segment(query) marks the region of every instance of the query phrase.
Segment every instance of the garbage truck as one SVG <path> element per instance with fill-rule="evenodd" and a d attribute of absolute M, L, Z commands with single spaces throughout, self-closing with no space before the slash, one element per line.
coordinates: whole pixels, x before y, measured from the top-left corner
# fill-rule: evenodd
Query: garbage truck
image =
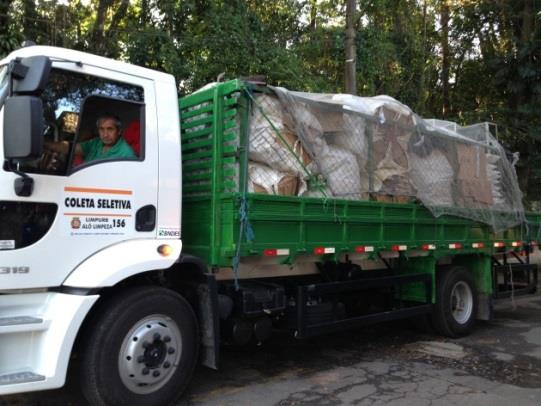
<path fill-rule="evenodd" d="M 197 364 L 218 369 L 220 346 L 261 344 L 280 330 L 300 340 L 380 322 L 411 317 L 444 336 L 457 337 L 471 333 L 477 320 L 490 320 L 495 298 L 536 292 L 537 268 L 529 259 L 537 245 L 541 215 L 525 212 L 515 170 L 516 156 L 502 148 L 490 123 L 467 126 L 418 116 L 406 106 L 387 96 L 365 98 L 348 95 L 294 92 L 249 79 L 212 83 L 179 100 L 173 75 L 77 51 L 53 47 L 31 46 L 16 50 L 0 62 L 1 155 L 0 212 L 0 395 L 61 388 L 72 371 L 90 405 L 162 405 L 173 403 L 186 388 Z M 134 156 L 86 160 L 77 146 L 100 137 L 95 125 L 104 114 L 112 117 Z M 62 144 L 64 154 L 47 147 Z"/>

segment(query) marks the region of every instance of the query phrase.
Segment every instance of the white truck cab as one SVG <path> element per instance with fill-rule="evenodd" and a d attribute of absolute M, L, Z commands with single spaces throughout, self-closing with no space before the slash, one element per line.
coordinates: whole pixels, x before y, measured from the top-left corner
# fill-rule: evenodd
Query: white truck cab
<path fill-rule="evenodd" d="M 0 62 L 0 128 L 2 132 L 0 186 L 0 395 L 56 388 L 64 384 L 74 342 L 91 310 L 99 308 L 104 292 L 109 292 L 108 299 L 103 301 L 108 310 L 95 311 L 94 319 L 109 316 L 108 321 L 86 325 L 85 336 L 94 343 L 82 343 L 87 361 L 99 364 L 111 362 L 120 370 L 119 377 L 130 396 L 123 400 L 127 404 L 160 404 L 164 395 L 178 373 L 186 373 L 176 367 L 184 356 L 174 344 L 189 353 L 191 337 L 186 338 L 176 325 L 179 318 L 185 323 L 195 323 L 191 307 L 179 316 L 167 311 L 167 303 L 183 300 L 169 291 L 155 287 L 143 289 L 126 282 L 141 274 L 155 276 L 161 270 L 169 269 L 180 258 L 181 168 L 179 118 L 175 80 L 171 75 L 76 51 L 51 47 L 33 46 L 17 50 Z M 121 123 L 124 138 L 134 151 L 135 158 L 116 158 L 88 161 L 74 153 L 75 145 L 97 138 L 96 121 L 101 114 L 115 115 Z M 166 294 L 161 306 L 130 318 L 123 338 L 103 330 L 122 323 L 122 312 L 129 308 L 151 307 L 152 297 Z M 84 391 L 89 401 L 119 404 L 111 394 L 98 393 L 99 378 L 89 378 L 94 383 Z M 44 145 L 63 142 L 68 147 L 68 154 L 50 153 Z M 109 338 L 122 347 L 121 357 L 106 353 Z M 196 354 L 189 354 L 190 366 Z M 113 289 L 123 283 L 127 288 Z M 151 360 L 152 367 L 144 369 Z"/>

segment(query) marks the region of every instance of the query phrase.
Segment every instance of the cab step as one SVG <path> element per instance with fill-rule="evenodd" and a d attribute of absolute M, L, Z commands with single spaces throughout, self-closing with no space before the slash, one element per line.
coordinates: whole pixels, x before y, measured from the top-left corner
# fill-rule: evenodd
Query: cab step
<path fill-rule="evenodd" d="M 46 330 L 49 326 L 50 322 L 37 317 L 29 316 L 16 316 L 12 317 L 0 317 L 0 334 L 5 334 L 23 332 L 35 331 L 39 331 Z"/>
<path fill-rule="evenodd" d="M 18 384 L 41 381 L 45 380 L 45 376 L 37 374 L 33 372 L 29 371 L 21 371 L 21 372 L 5 374 L 0 375 L 0 386 L 7 385 Z"/>

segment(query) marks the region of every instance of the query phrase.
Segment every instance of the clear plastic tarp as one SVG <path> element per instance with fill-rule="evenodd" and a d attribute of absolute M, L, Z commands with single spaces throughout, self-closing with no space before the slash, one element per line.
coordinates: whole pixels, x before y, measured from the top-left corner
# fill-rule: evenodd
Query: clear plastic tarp
<path fill-rule="evenodd" d="M 251 92 L 250 96 L 253 101 L 250 116 L 248 186 L 249 192 L 296 196 L 306 196 L 402 203 L 418 201 L 429 209 L 435 216 L 456 215 L 489 224 L 497 231 L 519 224 L 524 218 L 524 210 L 515 170 L 516 156 L 507 154 L 495 137 L 495 126 L 489 123 L 461 126 L 453 122 L 421 118 L 407 106 L 388 96 L 360 97 L 343 94 L 322 94 L 295 92 L 280 88 L 269 87 L 270 92 Z"/>

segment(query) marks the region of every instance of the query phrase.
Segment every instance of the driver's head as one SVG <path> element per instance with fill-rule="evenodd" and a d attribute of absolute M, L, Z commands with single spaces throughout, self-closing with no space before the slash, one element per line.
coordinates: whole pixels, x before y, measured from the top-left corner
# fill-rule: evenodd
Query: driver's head
<path fill-rule="evenodd" d="M 100 139 L 105 146 L 112 146 L 116 144 L 122 133 L 122 124 L 119 118 L 112 114 L 104 114 L 99 117 L 96 124 L 98 132 Z"/>

